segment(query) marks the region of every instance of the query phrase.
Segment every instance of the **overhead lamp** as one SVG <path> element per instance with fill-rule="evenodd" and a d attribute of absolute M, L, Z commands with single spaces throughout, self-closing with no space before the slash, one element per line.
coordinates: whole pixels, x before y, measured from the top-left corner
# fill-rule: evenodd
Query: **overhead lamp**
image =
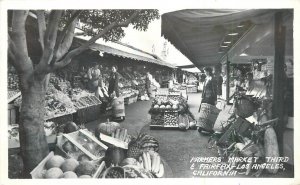
<path fill-rule="evenodd" d="M 249 55 L 245 53 L 241 53 L 240 56 L 247 56 Z"/>
<path fill-rule="evenodd" d="M 230 44 L 232 42 L 230 41 L 225 41 L 224 44 Z"/>
<path fill-rule="evenodd" d="M 225 47 L 225 48 L 229 46 L 223 45 L 219 46 L 221 47 Z"/>
<path fill-rule="evenodd" d="M 231 36 L 235 36 L 239 34 L 237 33 L 230 33 L 227 35 Z"/>
<path fill-rule="evenodd" d="M 244 25 L 239 25 L 236 27 L 240 28 L 244 27 Z"/>

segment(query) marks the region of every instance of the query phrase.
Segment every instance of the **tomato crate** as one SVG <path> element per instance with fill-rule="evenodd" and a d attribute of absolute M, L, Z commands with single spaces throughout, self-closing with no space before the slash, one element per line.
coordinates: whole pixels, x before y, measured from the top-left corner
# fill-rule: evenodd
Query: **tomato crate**
<path fill-rule="evenodd" d="M 57 137 L 57 145 L 58 152 L 59 152 L 63 155 L 68 157 L 72 157 L 76 159 L 81 155 L 84 154 L 92 160 L 96 160 L 101 159 L 103 158 L 108 147 L 101 142 L 87 131 L 88 130 L 82 130 L 81 128 L 81 130 L 67 134 L 63 134 L 63 135 Z M 72 147 L 66 146 L 65 145 L 66 141 L 70 143 Z"/>
<path fill-rule="evenodd" d="M 167 126 L 178 127 L 179 116 L 178 111 L 168 111 L 164 112 L 164 124 L 165 128 Z"/>

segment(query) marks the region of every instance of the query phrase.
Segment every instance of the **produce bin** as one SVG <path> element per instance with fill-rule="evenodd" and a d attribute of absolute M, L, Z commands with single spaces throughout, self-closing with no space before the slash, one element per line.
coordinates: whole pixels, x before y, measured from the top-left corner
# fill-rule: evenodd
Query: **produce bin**
<path fill-rule="evenodd" d="M 64 134 L 60 136 L 57 137 L 57 148 L 60 153 L 67 157 L 72 157 L 76 159 L 81 155 L 84 154 L 88 156 L 91 160 L 95 160 L 102 159 L 108 147 L 102 143 L 96 138 L 90 134 L 85 130 L 81 130 L 67 134 Z M 68 141 L 71 142 L 77 149 L 73 150 L 72 152 L 66 151 L 63 148 L 64 143 Z M 97 146 L 97 149 L 90 149 L 92 148 L 90 144 L 96 148 Z"/>
<path fill-rule="evenodd" d="M 45 165 L 49 159 L 55 155 L 53 151 L 52 151 L 35 167 L 30 173 L 32 179 L 43 179 L 43 175 L 45 171 L 46 170 Z M 97 168 L 95 172 L 92 177 L 93 178 L 98 178 L 102 172 L 103 172 L 106 167 L 105 166 L 105 162 L 101 160 L 98 160 L 97 162 L 99 166 Z"/>
<path fill-rule="evenodd" d="M 97 104 L 99 105 L 94 105 L 87 107 L 79 109 L 77 111 L 74 115 L 74 122 L 78 124 L 80 124 L 90 122 L 96 120 L 98 120 L 101 116 L 101 108 L 102 104 Z"/>
<path fill-rule="evenodd" d="M 74 113 L 71 113 L 63 115 L 59 115 L 55 117 L 51 118 L 46 118 L 45 121 L 47 121 L 51 122 L 51 121 L 59 125 L 61 125 L 67 123 L 69 121 L 73 121 L 73 114 L 76 112 L 72 112 Z"/>
<path fill-rule="evenodd" d="M 178 121 L 179 116 L 178 111 L 161 111 L 160 113 L 158 112 L 154 114 L 151 114 L 151 120 L 150 127 L 171 128 L 178 128 Z"/>

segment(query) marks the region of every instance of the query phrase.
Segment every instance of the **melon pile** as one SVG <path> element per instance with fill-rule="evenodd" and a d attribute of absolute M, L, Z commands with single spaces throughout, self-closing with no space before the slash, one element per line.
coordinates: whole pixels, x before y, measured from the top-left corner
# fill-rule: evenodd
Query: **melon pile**
<path fill-rule="evenodd" d="M 68 178 L 92 178 L 92 176 L 96 169 L 96 165 L 87 159 L 88 158 L 81 157 L 79 161 L 73 158 L 65 159 L 59 155 L 55 155 L 52 157 L 46 162 L 45 167 L 45 172 L 43 176 L 43 177 L 47 179 Z"/>

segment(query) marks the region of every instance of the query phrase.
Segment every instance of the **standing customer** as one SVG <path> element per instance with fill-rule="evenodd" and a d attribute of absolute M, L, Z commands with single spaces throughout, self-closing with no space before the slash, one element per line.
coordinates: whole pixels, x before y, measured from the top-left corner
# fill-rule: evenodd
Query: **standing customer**
<path fill-rule="evenodd" d="M 212 68 L 208 67 L 205 67 L 204 69 L 206 77 L 203 87 L 202 98 L 202 103 L 207 103 L 212 105 L 216 105 L 217 97 L 217 86 L 214 78 L 213 77 Z"/>
<path fill-rule="evenodd" d="M 88 71 L 88 77 L 89 81 L 88 86 L 90 91 L 95 92 L 95 95 L 98 99 L 99 97 L 99 88 L 98 88 L 99 86 L 102 87 L 102 82 L 101 73 L 99 68 L 99 64 L 94 62 L 93 67 L 91 67 Z"/>
<path fill-rule="evenodd" d="M 149 98 L 151 97 L 152 91 L 151 86 L 152 76 L 149 71 L 148 73 L 147 71 L 146 76 L 145 84 L 146 92 Z"/>
<path fill-rule="evenodd" d="M 223 81 L 223 77 L 222 77 L 220 72 L 218 71 L 216 71 L 215 76 L 217 87 L 217 95 L 220 99 L 222 95 L 222 89 Z"/>
<path fill-rule="evenodd" d="M 118 84 L 119 80 L 119 74 L 117 72 L 117 66 L 112 66 L 112 71 L 110 76 L 109 81 L 108 93 L 110 97 L 119 97 L 119 88 Z"/>

